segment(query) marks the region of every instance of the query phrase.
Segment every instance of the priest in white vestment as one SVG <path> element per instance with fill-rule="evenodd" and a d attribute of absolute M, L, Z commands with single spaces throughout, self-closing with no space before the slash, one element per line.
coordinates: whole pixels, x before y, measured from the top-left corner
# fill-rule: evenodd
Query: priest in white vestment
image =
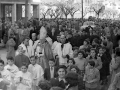
<path fill-rule="evenodd" d="M 72 46 L 70 43 L 65 43 L 66 41 L 66 39 L 64 35 L 61 35 L 61 43 L 59 43 L 56 47 L 54 51 L 54 56 L 58 55 L 59 61 L 59 65 L 67 65 L 67 61 L 68 57 L 71 58 L 73 57 L 73 53 Z"/>

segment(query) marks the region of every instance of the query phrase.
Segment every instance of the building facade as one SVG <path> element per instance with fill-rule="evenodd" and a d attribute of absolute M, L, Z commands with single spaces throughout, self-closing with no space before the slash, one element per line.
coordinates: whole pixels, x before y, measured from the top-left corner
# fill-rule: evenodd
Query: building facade
<path fill-rule="evenodd" d="M 9 18 L 12 22 L 14 22 L 18 20 L 26 18 L 25 17 L 25 8 L 26 0 L 0 0 L 0 17 L 3 21 L 4 20 Z M 33 0 L 28 0 L 28 5 L 27 9 L 28 13 L 27 18 L 30 19 L 31 17 L 36 18 L 38 18 L 39 20 L 40 16 L 40 10 L 39 12 L 40 8 L 40 3 L 38 2 L 33 2 Z"/>

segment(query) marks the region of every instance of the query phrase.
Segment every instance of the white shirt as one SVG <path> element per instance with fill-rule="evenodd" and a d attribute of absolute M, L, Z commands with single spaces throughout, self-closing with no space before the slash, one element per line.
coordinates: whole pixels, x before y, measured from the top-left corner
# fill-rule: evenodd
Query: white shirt
<path fill-rule="evenodd" d="M 54 78 L 54 67 L 50 67 L 50 74 L 51 78 Z"/>
<path fill-rule="evenodd" d="M 32 78 L 33 80 L 36 84 L 37 87 L 39 82 L 43 77 L 44 73 L 44 72 L 43 68 L 39 65 L 38 64 L 32 65 L 31 63 L 28 67 L 28 71 L 32 74 Z"/>
<path fill-rule="evenodd" d="M 29 46 L 28 47 L 30 55 L 31 56 L 32 56 L 36 53 L 35 52 L 34 46 L 36 42 L 35 40 L 33 45 L 33 42 L 30 38 L 29 42 Z"/>
<path fill-rule="evenodd" d="M 10 70 L 10 72 L 13 78 L 19 70 L 17 66 L 13 64 L 12 66 L 8 65 L 7 65 L 3 68 L 6 70 Z"/>
<path fill-rule="evenodd" d="M 16 74 L 14 81 L 15 80 L 17 88 L 16 90 L 32 90 L 32 77 L 30 72 L 22 73 L 24 72 L 20 71 Z M 20 82 L 20 77 L 24 78 L 23 79 L 22 82 Z"/>

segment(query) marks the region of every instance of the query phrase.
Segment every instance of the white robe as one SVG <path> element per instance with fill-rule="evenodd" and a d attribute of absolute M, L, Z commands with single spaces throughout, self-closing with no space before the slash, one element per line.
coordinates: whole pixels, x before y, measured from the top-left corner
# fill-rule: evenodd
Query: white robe
<path fill-rule="evenodd" d="M 54 53 L 54 50 L 59 43 L 60 42 L 55 41 L 52 45 L 52 50 Z"/>
<path fill-rule="evenodd" d="M 32 90 L 32 77 L 30 72 L 23 73 L 22 71 L 19 71 L 15 77 L 15 80 L 14 78 L 17 88 L 16 90 Z M 23 79 L 22 82 L 20 82 L 20 77 L 24 78 Z"/>
<path fill-rule="evenodd" d="M 28 47 L 30 56 L 36 55 L 35 54 L 34 44 L 37 42 L 35 41 L 33 45 L 33 42 L 30 38 L 29 42 L 29 46 Z"/>
<path fill-rule="evenodd" d="M 61 43 L 60 43 L 58 44 L 57 44 L 56 48 L 54 50 L 54 55 L 58 55 L 59 59 L 59 64 L 62 65 L 66 65 L 67 63 L 67 58 L 64 58 L 61 56 L 65 55 L 63 56 L 69 55 L 72 59 L 73 55 L 73 52 L 71 44 L 69 43 L 64 44 L 64 46 L 62 50 L 61 47 Z"/>
<path fill-rule="evenodd" d="M 17 66 L 13 64 L 12 66 L 8 65 L 7 64 L 4 68 L 5 70 L 9 70 L 11 74 L 12 79 L 13 78 L 17 75 L 16 74 L 19 70 Z"/>
<path fill-rule="evenodd" d="M 2 77 L 1 81 L 4 80 L 10 83 L 11 84 L 7 85 L 7 90 L 12 90 L 10 89 L 11 87 L 12 82 L 11 73 L 9 71 L 4 69 L 5 70 L 1 71 L 1 75 Z"/>
<path fill-rule="evenodd" d="M 31 50 L 30 51 L 29 46 L 26 47 L 23 43 L 18 46 L 24 47 L 23 48 L 24 52 L 25 50 L 24 55 L 25 55 L 29 57 L 31 56 L 31 52 L 30 54 Z"/>
<path fill-rule="evenodd" d="M 28 67 L 28 71 L 31 73 L 34 86 L 38 86 L 39 82 L 39 81 L 43 79 L 44 71 L 42 67 L 40 65 L 36 64 L 33 66 L 31 63 Z"/>

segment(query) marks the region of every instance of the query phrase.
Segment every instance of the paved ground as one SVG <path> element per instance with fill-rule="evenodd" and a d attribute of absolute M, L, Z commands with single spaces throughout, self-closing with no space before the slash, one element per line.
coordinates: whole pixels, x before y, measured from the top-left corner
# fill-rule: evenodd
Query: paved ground
<path fill-rule="evenodd" d="M 2 61 L 3 59 L 6 64 L 7 59 L 6 61 L 6 57 L 7 53 L 5 48 L 1 48 L 0 46 L 0 54 Z"/>

